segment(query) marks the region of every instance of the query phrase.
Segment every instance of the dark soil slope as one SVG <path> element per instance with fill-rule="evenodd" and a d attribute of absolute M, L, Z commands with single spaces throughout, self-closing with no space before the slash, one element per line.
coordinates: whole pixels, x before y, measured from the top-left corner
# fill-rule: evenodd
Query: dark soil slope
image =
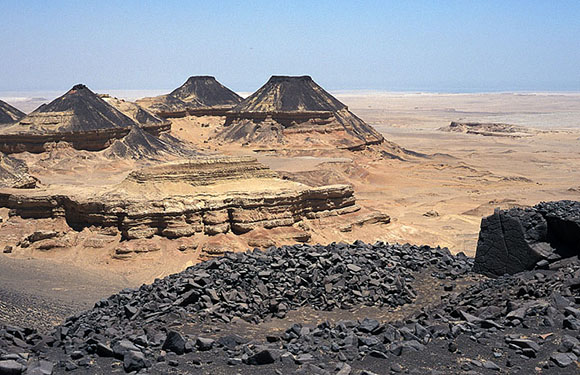
<path fill-rule="evenodd" d="M 0 100 L 0 124 L 10 124 L 15 122 L 23 118 L 26 114 L 14 107 L 5 102 Z"/>

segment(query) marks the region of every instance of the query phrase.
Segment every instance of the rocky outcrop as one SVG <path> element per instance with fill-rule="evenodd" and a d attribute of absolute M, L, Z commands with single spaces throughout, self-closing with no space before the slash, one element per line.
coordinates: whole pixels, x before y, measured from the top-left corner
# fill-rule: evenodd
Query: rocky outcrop
<path fill-rule="evenodd" d="M 223 116 L 229 110 L 242 101 L 242 98 L 234 92 L 221 84 L 213 76 L 192 76 L 181 86 L 170 93 L 156 97 L 139 99 L 137 103 L 155 113 L 159 116 L 165 118 L 183 117 L 188 115 L 201 116 Z"/>
<path fill-rule="evenodd" d="M 21 119 L 27 115 L 16 108 L 1 100 L 0 101 L 0 126 L 4 125 L 11 124 Z"/>
<path fill-rule="evenodd" d="M 0 152 L 0 188 L 34 188 L 38 182 L 38 180 L 30 175 L 26 163 L 6 155 Z"/>
<path fill-rule="evenodd" d="M 490 276 L 500 276 L 506 274 L 512 274 L 535 268 L 549 268 L 562 259 L 580 255 L 580 201 L 557 201 L 555 202 L 543 202 L 531 208 L 514 208 L 507 210 L 496 210 L 494 214 L 482 220 L 474 267 L 474 271 Z"/>
<path fill-rule="evenodd" d="M 227 141 L 259 144 L 270 147 L 277 147 L 272 144 L 288 144 L 297 143 L 299 138 L 304 145 L 318 146 L 323 144 L 346 149 L 358 149 L 366 145 L 382 143 L 384 139 L 377 131 L 349 111 L 347 107 L 319 86 L 308 76 L 293 77 L 283 76 L 272 76 L 266 84 L 227 113 L 225 127 L 216 138 Z"/>
<path fill-rule="evenodd" d="M 185 162 L 168 163 L 158 166 L 148 167 L 140 170 L 131 172 L 127 178 L 128 181 L 140 183 L 183 182 L 195 186 L 201 186 L 218 184 L 227 181 L 254 178 L 276 178 L 277 174 L 264 165 L 260 163 L 253 157 L 219 157 L 212 157 L 198 158 Z"/>
<path fill-rule="evenodd" d="M 225 233 L 243 234 L 258 228 L 272 228 L 292 226 L 304 219 L 315 219 L 358 211 L 352 187 L 345 185 L 332 185 L 313 188 L 302 184 L 278 179 L 275 173 L 252 157 L 206 157 L 144 168 L 133 172 L 120 184 L 109 190 L 91 195 L 78 193 L 64 194 L 51 194 L 46 191 L 37 191 L 32 194 L 22 194 L 11 191 L 0 192 L 0 206 L 10 208 L 10 214 L 26 218 L 43 218 L 64 217 L 70 226 L 78 230 L 92 226 L 117 228 L 125 239 L 147 238 L 156 235 L 173 238 L 203 233 L 210 236 Z"/>
<path fill-rule="evenodd" d="M 161 118 L 135 103 L 121 99 L 105 94 L 101 94 L 100 97 L 105 101 L 127 116 L 134 120 L 139 126 L 148 132 L 156 136 L 158 136 L 163 133 L 169 132 L 171 129 L 171 122 Z"/>
<path fill-rule="evenodd" d="M 187 147 L 184 143 L 173 137 L 167 134 L 161 134 L 158 138 L 145 129 L 140 127 L 133 127 L 127 136 L 121 139 L 114 141 L 103 153 L 107 158 L 120 159 L 133 159 L 137 160 L 141 159 L 158 160 L 169 157 L 192 157 L 198 155 L 195 151 Z"/>
<path fill-rule="evenodd" d="M 107 103 L 84 85 L 76 85 L 64 95 L 47 104 L 43 105 L 13 125 L 0 129 L 0 152 L 11 153 L 28 151 L 37 153 L 45 151 L 44 144 L 54 142 L 69 142 L 74 148 L 93 151 L 101 150 L 109 146 L 112 140 L 122 138 L 127 135 L 133 126 L 138 126 L 137 123 Z"/>
<path fill-rule="evenodd" d="M 10 208 L 10 214 L 28 218 L 65 217 L 70 226 L 78 230 L 91 226 L 116 227 L 121 231 L 123 239 L 147 238 L 156 235 L 173 238 L 203 233 L 210 236 L 222 233 L 242 234 L 257 228 L 272 228 L 290 226 L 306 218 L 313 219 L 330 215 L 350 213 L 358 210 L 352 188 L 346 185 L 331 186 L 276 192 L 267 191 L 248 194 L 243 192 L 197 196 L 173 196 L 162 199 L 147 199 L 134 196 L 118 196 L 111 194 L 89 198 L 82 198 L 60 195 L 30 195 L 0 192 L 0 206 Z"/>
<path fill-rule="evenodd" d="M 488 136 L 505 137 L 511 137 L 515 138 L 529 136 L 539 132 L 522 126 L 500 123 L 490 123 L 468 122 L 459 122 L 453 121 L 447 126 L 439 128 L 440 131 L 451 132 L 455 132 L 469 134 Z"/>

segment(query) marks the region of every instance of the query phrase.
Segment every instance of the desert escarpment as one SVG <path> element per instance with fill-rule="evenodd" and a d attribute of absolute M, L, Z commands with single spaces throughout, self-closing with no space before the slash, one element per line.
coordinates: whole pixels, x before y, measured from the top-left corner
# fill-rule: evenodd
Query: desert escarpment
<path fill-rule="evenodd" d="M 0 101 L 0 125 L 5 125 L 13 123 L 21 119 L 27 115 L 16 108 L 1 100 Z"/>
<path fill-rule="evenodd" d="M 16 191 L 4 191 L 0 193 L 0 206 L 9 208 L 11 214 L 26 218 L 47 218 L 64 217 L 71 227 L 78 230 L 92 226 L 117 228 L 125 239 L 149 238 L 155 235 L 171 238 L 175 238 L 202 233 L 210 236 L 223 233 L 243 234 L 258 228 L 268 229 L 293 226 L 304 219 L 314 219 L 358 211 L 352 187 L 345 185 L 310 187 L 298 183 L 277 179 L 274 173 L 251 158 L 202 158 L 190 160 L 182 164 L 176 163 L 151 167 L 130 174 L 124 182 L 112 189 L 90 195 L 72 192 L 68 194 L 40 191 L 30 194 L 23 194 Z"/>
<path fill-rule="evenodd" d="M 266 84 L 227 113 L 224 129 L 217 135 L 218 139 L 230 142 L 242 142 L 270 148 L 286 145 L 297 147 L 328 147 L 346 149 L 360 149 L 366 145 L 382 143 L 384 139 L 382 135 L 347 109 L 349 108 L 323 89 L 308 76 L 291 77 L 287 76 L 272 76 Z"/>
<path fill-rule="evenodd" d="M 242 98 L 234 92 L 221 84 L 213 76 L 192 76 L 181 86 L 172 91 L 171 93 L 155 97 L 144 98 L 137 101 L 138 104 L 153 112 L 157 115 L 164 118 L 171 118 L 189 116 L 223 116 L 229 110 L 241 102 Z"/>
<path fill-rule="evenodd" d="M 37 109 L 16 123 L 0 130 L 0 151 L 5 153 L 28 152 L 39 153 L 45 151 L 44 144 L 63 141 L 70 143 L 74 148 L 95 151 L 105 149 L 112 140 L 121 138 L 127 135 L 133 126 L 138 126 L 137 123 L 107 103 L 84 85 L 80 84 L 75 86 L 62 96 L 47 104 L 42 105 Z"/>

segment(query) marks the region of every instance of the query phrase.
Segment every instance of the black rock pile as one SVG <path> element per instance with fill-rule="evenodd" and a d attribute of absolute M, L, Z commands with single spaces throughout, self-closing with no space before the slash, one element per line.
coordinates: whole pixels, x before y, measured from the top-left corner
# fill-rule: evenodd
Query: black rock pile
<path fill-rule="evenodd" d="M 90 358 L 113 356 L 124 360 L 127 372 L 140 367 L 150 367 L 162 348 L 180 354 L 201 345 L 199 339 L 194 343 L 179 333 L 168 330 L 167 327 L 178 322 L 228 322 L 239 320 L 258 322 L 275 317 L 283 318 L 287 312 L 305 305 L 318 310 L 347 309 L 360 305 L 395 307 L 413 302 L 415 294 L 410 283 L 418 272 L 427 269 L 438 278 L 456 278 L 469 272 L 473 261 L 464 255 L 452 256 L 447 249 L 378 243 L 373 245 L 358 241 L 352 244 L 337 243 L 326 246 L 297 245 L 271 249 L 267 252 L 230 253 L 223 257 L 208 261 L 135 290 L 125 290 L 104 300 L 97 302 L 93 310 L 71 317 L 50 336 L 43 336 L 34 332 L 16 328 L 3 334 L 0 346 L 2 352 L 34 348 L 40 350 L 63 349 L 63 353 L 71 358 L 62 365 L 70 369 L 90 363 Z"/>
<path fill-rule="evenodd" d="M 451 255 L 447 249 L 378 243 L 371 245 L 360 242 L 322 246 L 299 245 L 227 255 L 189 268 L 185 271 L 134 290 L 125 290 L 97 303 L 92 310 L 69 318 L 50 335 L 42 335 L 31 329 L 12 327 L 0 327 L 0 374 L 103 373 L 123 372 L 145 374 L 189 373 L 212 374 L 397 374 L 475 374 L 510 373 L 577 374 L 580 370 L 580 261 L 574 251 L 576 226 L 580 206 L 575 202 L 542 203 L 532 209 L 496 213 L 501 221 L 517 218 L 520 227 L 499 225 L 500 230 L 511 235 L 519 230 L 530 248 L 541 241 L 553 249 L 548 265 L 534 264 L 535 269 L 491 279 L 472 273 L 473 260 L 462 254 Z M 380 317 L 364 318 L 364 305 L 380 310 Z M 305 307 L 316 312 L 313 319 L 302 319 Z M 338 319 L 325 311 L 344 312 Z"/>

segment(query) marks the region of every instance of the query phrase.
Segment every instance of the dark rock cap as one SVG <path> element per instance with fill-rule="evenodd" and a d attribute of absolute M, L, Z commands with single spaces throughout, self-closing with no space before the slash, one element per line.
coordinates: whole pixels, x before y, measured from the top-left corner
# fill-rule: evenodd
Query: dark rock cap
<path fill-rule="evenodd" d="M 233 109 L 232 112 L 246 113 L 257 112 L 255 113 L 282 112 L 336 112 L 348 107 L 319 86 L 309 75 L 299 76 L 275 76 L 270 77 L 267 83 Z"/>

